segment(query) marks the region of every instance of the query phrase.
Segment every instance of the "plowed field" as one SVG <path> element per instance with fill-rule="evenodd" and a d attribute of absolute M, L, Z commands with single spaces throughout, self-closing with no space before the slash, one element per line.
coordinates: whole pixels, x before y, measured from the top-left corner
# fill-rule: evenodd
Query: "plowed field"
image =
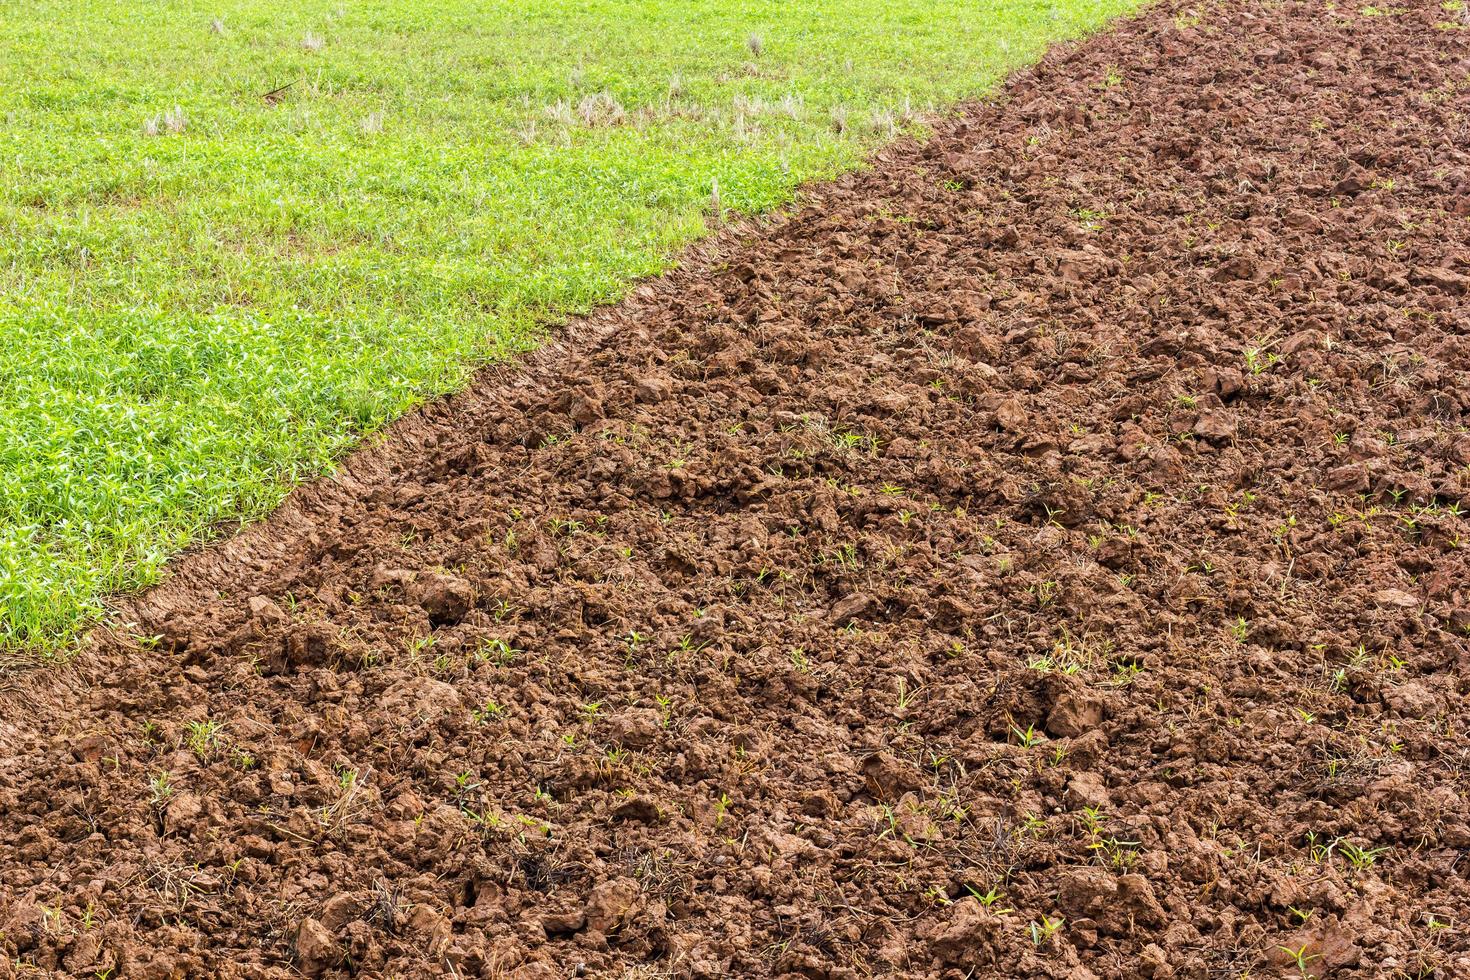
<path fill-rule="evenodd" d="M 1470 684 L 1470 391 L 1467 28 L 1458 5 L 1415 2 L 1384 9 L 1303 2 L 1161 5 L 1014 78 L 1005 90 L 767 223 L 732 229 L 627 301 L 570 328 L 558 344 L 404 420 L 331 479 L 300 490 L 272 520 L 179 562 L 171 579 L 124 610 L 133 630 L 98 638 L 68 671 L 13 679 L 0 725 L 0 976 L 1025 977 L 1470 977 L 1465 691 Z"/>

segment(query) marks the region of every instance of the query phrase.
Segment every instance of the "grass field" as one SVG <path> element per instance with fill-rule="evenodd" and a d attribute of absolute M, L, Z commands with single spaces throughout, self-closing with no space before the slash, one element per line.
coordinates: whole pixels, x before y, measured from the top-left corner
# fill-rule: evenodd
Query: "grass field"
<path fill-rule="evenodd" d="M 715 181 L 723 208 L 750 213 L 781 205 L 798 184 L 849 168 L 923 109 L 981 92 L 1054 40 L 1083 33 L 1131 6 L 1130 0 L 839 0 L 654 3 L 647 0 L 375 0 L 355 2 L 4 0 L 0 15 L 0 645 L 59 647 L 102 612 L 102 596 L 150 583 L 168 557 L 221 519 L 258 516 L 356 439 L 423 399 L 456 386 L 476 364 L 534 345 L 546 323 L 616 297 L 631 279 L 661 270 L 679 246 L 704 231 Z"/>

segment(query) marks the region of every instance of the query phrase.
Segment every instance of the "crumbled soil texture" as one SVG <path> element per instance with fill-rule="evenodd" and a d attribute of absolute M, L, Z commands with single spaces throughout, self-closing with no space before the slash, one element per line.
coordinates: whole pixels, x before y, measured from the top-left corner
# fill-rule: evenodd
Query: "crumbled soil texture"
<path fill-rule="evenodd" d="M 618 307 L 573 327 L 555 348 L 416 415 L 257 528 L 179 562 L 175 578 L 122 611 L 132 628 L 98 639 L 69 672 L 12 679 L 0 728 L 0 976 L 993 977 L 1470 976 L 1470 813 L 1465 802 L 1470 661 L 1470 367 L 1467 28 L 1457 11 L 1418 0 L 1386 9 L 1296 2 L 1157 7 L 1013 80 L 1005 92 L 765 225 L 736 230 Z"/>

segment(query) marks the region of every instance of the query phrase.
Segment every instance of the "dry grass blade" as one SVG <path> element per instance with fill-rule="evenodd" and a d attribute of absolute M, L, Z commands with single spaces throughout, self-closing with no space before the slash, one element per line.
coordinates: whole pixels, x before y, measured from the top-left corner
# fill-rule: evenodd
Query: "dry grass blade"
<path fill-rule="evenodd" d="M 371 775 L 371 769 L 360 773 L 349 769 L 342 772 L 339 782 L 339 794 L 333 802 L 321 810 L 320 821 L 325 835 L 339 840 L 344 838 L 348 827 L 366 817 L 376 796 L 366 785 Z"/>
<path fill-rule="evenodd" d="M 181 912 L 185 911 L 194 899 L 215 893 L 220 883 L 217 875 L 196 865 L 185 865 L 174 863 L 161 863 L 152 866 L 145 881 L 163 900 Z"/>

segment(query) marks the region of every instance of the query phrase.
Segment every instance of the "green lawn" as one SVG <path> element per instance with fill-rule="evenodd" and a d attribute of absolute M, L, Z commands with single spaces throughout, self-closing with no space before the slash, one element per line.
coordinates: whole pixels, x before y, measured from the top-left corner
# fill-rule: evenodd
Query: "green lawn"
<path fill-rule="evenodd" d="M 664 269 L 679 246 L 702 233 L 714 179 L 726 208 L 751 213 L 787 202 L 797 184 L 851 168 L 916 110 L 982 92 L 1055 39 L 1078 35 L 1131 8 L 1134 0 L 502 0 L 217 0 L 0 0 L 0 646 L 59 647 L 102 612 L 101 597 L 155 581 L 166 558 L 221 519 L 261 515 L 358 438 L 423 399 L 459 385 L 476 365 L 534 345 L 548 322 L 617 297 L 631 279 Z"/>

